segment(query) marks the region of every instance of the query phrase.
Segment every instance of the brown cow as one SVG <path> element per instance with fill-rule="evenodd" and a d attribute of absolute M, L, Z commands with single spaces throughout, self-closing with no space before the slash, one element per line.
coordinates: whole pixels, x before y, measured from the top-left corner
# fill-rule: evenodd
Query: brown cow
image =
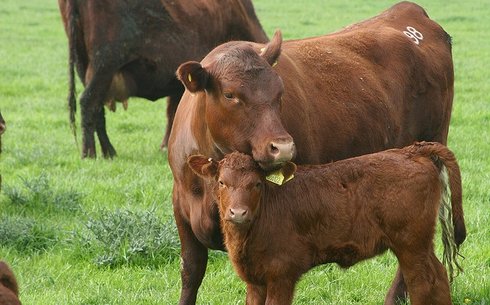
<path fill-rule="evenodd" d="M 200 176 L 213 179 L 219 186 L 216 190 L 223 233 L 227 250 L 237 273 L 247 284 L 247 305 L 259 304 L 280 305 L 291 304 L 296 283 L 303 274 L 317 265 L 334 262 L 345 268 L 382 253 L 389 249 L 395 254 L 407 284 L 411 305 L 452 305 L 446 271 L 434 253 L 433 239 L 439 209 L 441 214 L 441 223 L 455 225 L 447 230 L 443 230 L 443 239 L 451 242 L 444 243 L 446 256 L 457 268 L 457 249 L 466 236 L 463 214 L 460 170 L 453 154 L 443 144 L 422 142 L 402 149 L 394 149 L 323 165 L 297 167 L 292 163 L 287 164 L 281 169 L 285 180 L 295 175 L 291 181 L 279 186 L 266 181 L 267 174 L 253 161 L 251 156 L 236 152 L 225 156 L 219 163 L 205 156 L 191 156 L 188 161 L 190 167 Z M 450 220 L 451 210 L 455 213 Z"/>
<path fill-rule="evenodd" d="M 125 102 L 131 96 L 143 97 L 152 101 L 165 96 L 169 97 L 167 113 L 168 117 L 167 132 L 161 145 L 166 145 L 176 108 L 184 90 L 182 85 L 174 75 L 178 65 L 188 60 L 199 60 L 218 44 L 235 39 L 263 42 L 269 41 L 257 19 L 251 0 L 132 0 L 128 1 L 116 0 L 58 0 L 59 6 L 69 43 L 69 68 L 70 84 L 68 100 L 69 104 L 71 125 L 74 132 L 76 100 L 75 91 L 74 66 L 85 88 L 80 99 L 83 139 L 82 157 L 96 157 L 94 132 L 97 133 L 104 157 L 111 158 L 117 154 L 107 135 L 103 103 L 113 104 L 115 100 Z"/>
<path fill-rule="evenodd" d="M 17 281 L 13 273 L 5 262 L 0 261 L 0 305 L 19 305 L 22 303 L 19 301 L 18 294 L 19 294 Z"/>
<path fill-rule="evenodd" d="M 3 133 L 5 132 L 6 128 L 6 124 L 3 117 L 2 116 L 0 111 L 0 154 L 2 151 L 2 145 L 1 138 Z M 1 189 L 1 185 L 2 181 L 1 174 L 0 175 L 0 191 Z"/>
<path fill-rule="evenodd" d="M 230 42 L 217 47 L 200 62 L 189 62 L 180 66 L 177 73 L 187 89 L 178 107 L 169 142 L 168 160 L 174 177 L 173 206 L 182 249 L 182 281 L 181 304 L 193 304 L 206 269 L 208 249 L 224 249 L 216 201 L 212 193 L 213 183 L 203 180 L 188 167 L 186 160 L 191 154 L 204 154 L 218 161 L 225 154 L 235 150 L 252 155 L 264 169 L 277 167 L 294 157 L 297 164 L 317 164 L 396 147 L 402 147 L 421 140 L 446 143 L 452 104 L 454 81 L 450 37 L 440 26 L 430 19 L 422 8 L 412 3 L 402 2 L 373 18 L 330 35 L 282 42 L 279 31 L 268 45 L 246 42 Z M 402 274 L 399 270 L 385 304 L 394 304 L 396 298 L 405 296 Z"/>

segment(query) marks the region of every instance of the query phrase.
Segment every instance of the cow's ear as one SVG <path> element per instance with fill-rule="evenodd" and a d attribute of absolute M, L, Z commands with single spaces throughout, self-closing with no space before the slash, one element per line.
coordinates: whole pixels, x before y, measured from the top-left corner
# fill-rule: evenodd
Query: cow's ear
<path fill-rule="evenodd" d="M 179 66 L 177 70 L 177 76 L 179 79 L 190 92 L 194 93 L 198 91 L 203 91 L 207 86 L 209 76 L 207 71 L 202 67 L 200 63 L 193 61 L 189 61 Z"/>
<path fill-rule="evenodd" d="M 204 178 L 208 178 L 215 177 L 217 173 L 218 167 L 218 162 L 215 161 L 211 158 L 206 157 L 201 155 L 191 155 L 187 160 L 187 162 L 190 168 L 198 175 Z"/>
<path fill-rule="evenodd" d="M 276 30 L 276 31 L 272 39 L 261 51 L 260 56 L 261 56 L 272 66 L 276 63 L 278 59 L 281 52 L 282 38 L 282 34 L 280 30 Z"/>
<path fill-rule="evenodd" d="M 296 171 L 297 167 L 295 163 L 289 161 L 285 163 L 281 169 L 281 171 L 284 177 L 284 182 L 285 182 L 291 179 Z"/>

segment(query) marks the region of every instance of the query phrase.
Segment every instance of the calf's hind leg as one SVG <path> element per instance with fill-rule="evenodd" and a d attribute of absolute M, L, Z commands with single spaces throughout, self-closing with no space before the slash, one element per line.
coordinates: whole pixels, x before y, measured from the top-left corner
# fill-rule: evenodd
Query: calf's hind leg
<path fill-rule="evenodd" d="M 400 267 L 398 267 L 395 277 L 385 299 L 384 305 L 390 305 L 405 304 L 407 300 L 408 296 L 407 288 Z"/>
<path fill-rule="evenodd" d="M 444 267 L 439 261 L 432 250 L 431 252 L 421 255 L 407 255 L 403 258 L 399 260 L 402 273 L 406 283 L 411 305 L 452 305 L 449 288 L 448 278 Z"/>

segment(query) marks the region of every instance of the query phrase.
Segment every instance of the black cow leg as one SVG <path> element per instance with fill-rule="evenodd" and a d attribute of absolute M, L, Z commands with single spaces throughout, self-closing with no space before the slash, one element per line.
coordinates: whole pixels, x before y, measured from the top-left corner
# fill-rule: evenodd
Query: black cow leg
<path fill-rule="evenodd" d="M 100 109 L 96 114 L 96 130 L 99 140 L 104 158 L 112 158 L 116 156 L 116 152 L 114 148 L 110 142 L 109 138 L 107 134 L 105 118 L 105 111 L 104 107 L 100 107 Z"/>
<path fill-rule="evenodd" d="M 176 111 L 179 103 L 182 96 L 182 92 L 178 94 L 169 96 L 167 99 L 167 122 L 166 131 L 160 147 L 162 149 L 166 148 L 168 146 L 168 142 Z"/>
<path fill-rule="evenodd" d="M 95 120 L 93 111 L 91 111 L 90 107 L 86 106 L 87 97 L 86 94 L 82 94 L 80 101 L 81 107 L 81 111 L 82 143 L 82 158 L 96 158 L 96 153 L 94 136 L 95 130 Z"/>
<path fill-rule="evenodd" d="M 406 304 L 408 296 L 407 287 L 404 280 L 400 267 L 398 267 L 397 272 L 390 288 L 386 296 L 385 300 L 384 305 L 393 305 Z"/>
<path fill-rule="evenodd" d="M 101 144 L 104 155 L 110 154 L 109 145 L 111 148 L 105 129 L 105 122 L 103 105 L 109 88 L 111 83 L 113 74 L 108 71 L 97 71 L 91 79 L 85 89 L 80 99 L 83 139 L 82 158 L 96 158 L 95 139 L 95 132 L 97 131 Z"/>

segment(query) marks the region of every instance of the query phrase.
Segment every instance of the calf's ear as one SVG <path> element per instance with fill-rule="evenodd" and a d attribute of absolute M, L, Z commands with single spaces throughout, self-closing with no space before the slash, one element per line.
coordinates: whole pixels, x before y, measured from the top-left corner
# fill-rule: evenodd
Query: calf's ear
<path fill-rule="evenodd" d="M 289 161 L 285 163 L 281 169 L 281 171 L 284 177 L 284 181 L 287 181 L 291 179 L 296 171 L 297 167 L 295 163 Z"/>
<path fill-rule="evenodd" d="M 194 93 L 198 91 L 203 91 L 207 87 L 207 83 L 209 78 L 208 72 L 202 67 L 200 63 L 193 61 L 189 61 L 179 66 L 176 73 L 178 78 L 190 92 Z"/>
<path fill-rule="evenodd" d="M 272 66 L 276 63 L 278 59 L 281 52 L 282 38 L 282 34 L 280 30 L 276 30 L 276 31 L 272 39 L 261 51 L 260 56 L 261 56 Z"/>
<path fill-rule="evenodd" d="M 192 170 L 198 175 L 204 178 L 208 178 L 215 177 L 217 173 L 218 166 L 218 162 L 215 161 L 211 158 L 206 157 L 202 155 L 192 155 L 187 159 L 187 163 Z"/>

